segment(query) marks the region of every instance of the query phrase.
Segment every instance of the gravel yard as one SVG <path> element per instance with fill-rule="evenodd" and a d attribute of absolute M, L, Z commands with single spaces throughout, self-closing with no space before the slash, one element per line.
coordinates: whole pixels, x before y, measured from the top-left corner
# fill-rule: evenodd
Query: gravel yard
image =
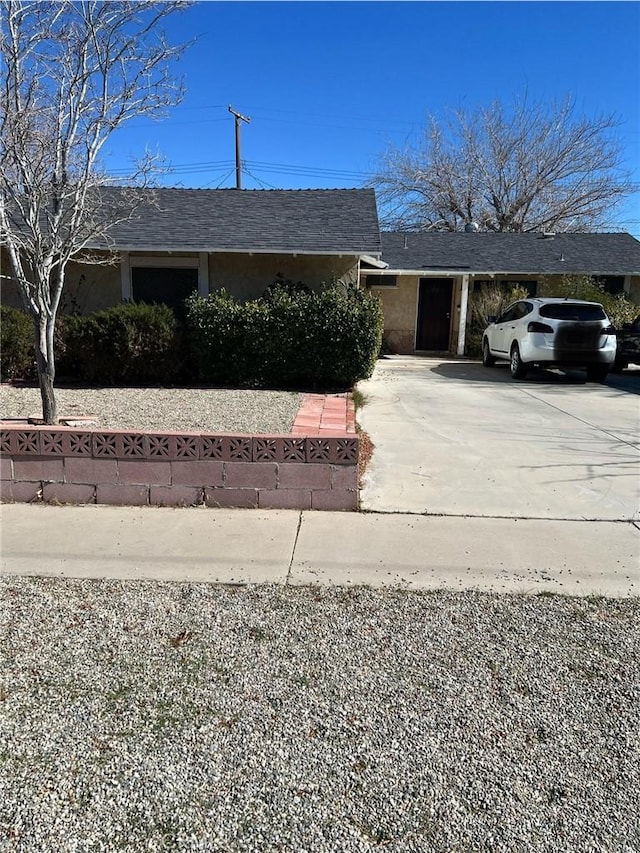
<path fill-rule="evenodd" d="M 640 601 L 330 588 L 247 587 L 6 577 L 1 581 L 0 690 L 0 850 L 27 853 L 55 851 L 226 851 L 260 853 L 352 853 L 377 850 L 428 853 L 500 852 L 635 853 L 640 849 L 640 777 L 638 745 L 640 726 Z"/>
<path fill-rule="evenodd" d="M 294 392 L 217 389 L 153 388 L 57 388 L 55 392 L 60 416 L 95 416 L 99 428 L 110 429 L 204 432 L 261 433 L 289 433 L 303 396 Z M 3 384 L 0 388 L 0 411 L 5 418 L 42 417 L 39 388 L 19 387 Z"/>

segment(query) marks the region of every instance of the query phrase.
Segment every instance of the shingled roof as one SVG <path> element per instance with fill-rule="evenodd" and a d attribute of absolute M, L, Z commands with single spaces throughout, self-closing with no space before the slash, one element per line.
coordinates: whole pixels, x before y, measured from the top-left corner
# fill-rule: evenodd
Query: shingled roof
<path fill-rule="evenodd" d="M 120 251 L 167 251 L 307 253 L 314 254 L 360 254 L 379 255 L 381 250 L 379 229 L 374 191 L 370 189 L 281 190 L 193 189 L 158 188 L 143 191 L 143 201 L 133 218 L 109 229 L 110 245 Z M 124 195 L 131 190 L 104 188 L 100 191 L 117 205 L 118 193 Z M 100 248 L 107 245 L 98 243 L 92 248 Z"/>
<path fill-rule="evenodd" d="M 382 232 L 382 258 L 389 266 L 389 270 L 438 271 L 467 272 L 477 274 L 488 273 L 547 274 L 570 273 L 613 275 L 640 274 L 640 242 L 627 233 L 557 233 L 553 235 L 534 233 L 457 232 L 453 233 L 435 232 L 414 233 Z"/>

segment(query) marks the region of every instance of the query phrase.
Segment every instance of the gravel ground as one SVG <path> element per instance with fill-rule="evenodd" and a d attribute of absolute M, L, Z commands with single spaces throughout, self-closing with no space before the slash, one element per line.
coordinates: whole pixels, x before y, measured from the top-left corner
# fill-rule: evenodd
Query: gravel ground
<path fill-rule="evenodd" d="M 262 434 L 290 432 L 303 395 L 294 392 L 212 389 L 107 388 L 103 389 L 59 388 L 56 392 L 59 415 L 64 416 L 94 415 L 100 428 L 109 429 L 225 432 Z M 4 384 L 0 388 L 0 413 L 7 418 L 41 417 L 40 391 L 36 388 L 16 387 Z"/>
<path fill-rule="evenodd" d="M 4 851 L 163 851 L 337 853 L 381 850 L 444 853 L 565 851 L 569 853 L 636 853 L 640 848 L 640 777 L 638 747 L 640 724 L 640 601 L 447 593 L 270 587 L 244 587 L 4 577 L 1 585 L 0 790 L 0 848 Z"/>

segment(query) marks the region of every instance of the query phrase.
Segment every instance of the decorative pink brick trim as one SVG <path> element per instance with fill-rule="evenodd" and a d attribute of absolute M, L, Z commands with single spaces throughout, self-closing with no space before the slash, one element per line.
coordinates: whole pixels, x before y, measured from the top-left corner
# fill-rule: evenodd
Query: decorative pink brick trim
<path fill-rule="evenodd" d="M 344 433 L 355 435 L 355 409 L 351 395 L 347 393 L 335 395 L 320 395 L 308 394 L 304 395 L 302 404 L 294 422 L 292 430 L 293 435 L 317 436 L 323 434 L 337 435 Z"/>

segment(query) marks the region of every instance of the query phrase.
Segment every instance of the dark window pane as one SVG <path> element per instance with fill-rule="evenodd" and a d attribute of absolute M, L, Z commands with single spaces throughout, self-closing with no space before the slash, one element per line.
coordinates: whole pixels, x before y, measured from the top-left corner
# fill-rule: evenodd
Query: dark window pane
<path fill-rule="evenodd" d="M 372 275 L 367 275 L 365 278 L 365 283 L 367 287 L 397 287 L 397 275 L 376 276 Z"/>
<path fill-rule="evenodd" d="M 571 303 L 544 304 L 540 309 L 540 315 L 548 318 L 562 320 L 594 321 L 606 319 L 606 314 L 601 306 L 594 304 L 583 305 Z"/>
<path fill-rule="evenodd" d="M 135 302 L 156 303 L 162 303 L 179 312 L 182 308 L 185 299 L 198 289 L 198 270 L 194 268 L 136 267 L 132 267 L 131 273 L 132 279 L 132 297 Z"/>
<path fill-rule="evenodd" d="M 624 276 L 598 276 L 597 280 L 604 288 L 605 292 L 612 294 L 617 294 L 623 292 L 624 288 Z"/>

